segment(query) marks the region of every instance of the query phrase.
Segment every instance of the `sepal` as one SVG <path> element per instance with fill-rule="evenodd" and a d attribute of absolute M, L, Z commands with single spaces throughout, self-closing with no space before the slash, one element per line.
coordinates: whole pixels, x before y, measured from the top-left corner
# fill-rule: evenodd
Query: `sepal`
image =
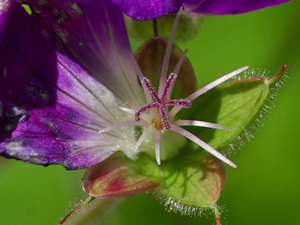
<path fill-rule="evenodd" d="M 225 184 L 226 172 L 224 165 L 220 160 L 205 152 L 195 153 L 182 155 L 161 165 L 161 169 L 163 178 L 163 182 L 160 188 L 156 189 L 153 193 L 156 199 L 165 206 L 168 211 L 172 211 L 176 213 L 180 213 L 184 215 L 193 216 L 200 216 L 207 211 L 214 213 L 217 221 L 220 219 L 220 212 L 216 203 L 219 198 L 224 185 Z"/>
<path fill-rule="evenodd" d="M 87 169 L 83 178 L 83 188 L 89 195 L 100 198 L 113 197 L 124 197 L 147 193 L 159 187 L 162 181 L 159 172 L 159 166 L 150 157 L 145 154 L 141 154 L 139 158 L 135 160 L 133 160 L 127 157 L 121 152 L 116 152 L 107 159 Z"/>
<path fill-rule="evenodd" d="M 215 130 L 209 130 L 202 128 L 189 127 L 188 130 L 195 134 L 214 148 L 223 151 L 228 154 L 241 146 L 245 145 L 245 140 L 249 140 L 253 137 L 252 132 L 258 128 L 263 122 L 270 109 L 273 107 L 275 97 L 286 77 L 285 69 L 288 66 L 284 65 L 274 77 L 267 77 L 264 73 L 258 72 L 255 70 L 247 70 L 244 75 L 211 90 L 194 101 L 193 104 L 198 106 L 202 109 L 200 110 L 194 107 L 190 110 L 182 111 L 180 117 L 187 118 L 196 118 L 197 120 L 206 121 L 222 125 L 230 128 L 230 131 Z M 193 149 L 193 144 L 190 149 Z"/>

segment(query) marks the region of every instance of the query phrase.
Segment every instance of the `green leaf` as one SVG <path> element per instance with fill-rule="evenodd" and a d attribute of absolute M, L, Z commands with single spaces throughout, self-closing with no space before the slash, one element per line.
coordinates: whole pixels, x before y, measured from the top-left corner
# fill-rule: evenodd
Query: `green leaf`
<path fill-rule="evenodd" d="M 277 92 L 280 85 L 285 76 L 284 77 L 285 64 L 275 76 L 270 79 L 262 77 L 257 77 L 239 80 L 234 81 L 217 87 L 209 91 L 194 101 L 193 104 L 199 106 L 196 110 L 190 110 L 182 116 L 199 120 L 211 122 L 230 127 L 231 131 L 216 130 L 204 128 L 187 128 L 211 146 L 219 150 L 228 146 L 229 150 L 234 150 L 235 148 L 245 144 L 245 139 L 249 139 L 253 137 L 251 132 L 261 125 L 272 105 L 272 101 Z M 251 75 L 256 71 L 250 71 Z"/>
<path fill-rule="evenodd" d="M 139 158 L 135 160 L 130 159 L 121 152 L 116 152 L 107 159 L 87 169 L 83 178 L 83 188 L 90 196 L 103 198 L 110 197 L 123 197 L 146 193 L 147 193 L 159 187 L 161 183 L 161 180 L 159 172 L 159 168 L 155 161 L 145 154 L 141 154 Z"/>
<path fill-rule="evenodd" d="M 217 215 L 217 208 L 215 204 L 220 195 L 225 182 L 225 168 L 222 162 L 213 156 L 204 152 L 199 153 L 185 154 L 177 157 L 169 161 L 165 161 L 161 166 L 161 173 L 163 178 L 163 182 L 160 188 L 155 191 L 155 195 L 158 200 L 166 206 L 169 211 L 179 212 L 186 215 L 193 216 L 197 216 L 202 214 L 204 209 L 211 209 L 215 210 Z"/>

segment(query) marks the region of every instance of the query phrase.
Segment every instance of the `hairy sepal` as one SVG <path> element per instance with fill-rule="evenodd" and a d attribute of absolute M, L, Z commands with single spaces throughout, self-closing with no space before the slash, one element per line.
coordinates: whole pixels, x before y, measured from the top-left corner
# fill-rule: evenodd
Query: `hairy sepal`
<path fill-rule="evenodd" d="M 145 154 L 140 154 L 139 158 L 135 160 L 130 159 L 121 152 L 116 152 L 107 159 L 87 169 L 83 178 L 83 190 L 93 197 L 101 198 L 114 197 L 124 197 L 147 193 L 157 188 L 161 185 L 161 177 L 160 179 L 158 164 Z"/>
<path fill-rule="evenodd" d="M 219 198 L 225 182 L 226 171 L 224 165 L 220 160 L 205 152 L 200 153 L 196 153 L 181 155 L 169 161 L 164 162 L 161 166 L 161 171 L 163 179 L 163 182 L 160 188 L 156 189 L 153 193 L 156 199 L 165 206 L 168 211 L 171 211 L 185 215 L 192 216 L 200 216 L 207 211 L 213 212 L 218 219 L 219 215 L 218 207 L 216 206 L 216 202 Z"/>
<path fill-rule="evenodd" d="M 286 77 L 284 71 L 287 65 L 284 65 L 278 73 L 271 78 L 267 78 L 264 73 L 260 74 L 253 70 L 245 72 L 245 76 L 250 77 L 244 79 L 236 78 L 236 79 L 219 86 L 211 90 L 194 101 L 193 104 L 199 106 L 196 108 L 192 108 L 192 110 L 182 110 L 180 118 L 194 118 L 198 120 L 210 122 L 222 125 L 230 128 L 230 131 L 223 132 L 225 131 L 215 129 L 207 130 L 207 128 L 200 128 L 192 127 L 186 128 L 189 130 L 214 148 L 219 150 L 223 150 L 225 154 L 229 154 L 237 148 L 244 145 L 246 140 L 253 138 L 252 133 L 256 128 L 262 124 L 269 111 L 273 106 L 274 102 L 274 98 Z M 199 149 L 191 143 L 190 149 Z M 251 77 L 255 75 L 258 77 Z"/>

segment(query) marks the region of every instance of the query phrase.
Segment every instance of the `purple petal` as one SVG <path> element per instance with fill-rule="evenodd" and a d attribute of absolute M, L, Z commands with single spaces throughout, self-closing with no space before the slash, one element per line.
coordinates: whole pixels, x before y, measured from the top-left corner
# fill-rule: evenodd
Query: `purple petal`
<path fill-rule="evenodd" d="M 51 1 L 52 5 L 44 4 L 43 6 L 32 4 L 33 15 L 29 16 L 18 3 L 12 3 L 0 17 L 0 30 L 1 34 L 0 51 L 6 53 L 0 55 L 0 150 L 0 154 L 6 157 L 43 165 L 56 164 L 62 164 L 68 169 L 85 168 L 101 161 L 130 142 L 130 131 L 125 133 L 129 138 L 119 131 L 103 134 L 97 132 L 102 128 L 127 119 L 118 108 L 120 103 L 125 102 L 137 105 L 139 99 L 138 95 L 141 89 L 138 85 L 137 77 L 132 67 L 132 55 L 121 11 L 107 1 L 81 3 L 81 9 L 76 5 L 62 1 L 62 5 L 57 2 Z M 133 79 L 129 85 L 128 79 Z"/>
<path fill-rule="evenodd" d="M 283 3 L 290 0 L 110 0 L 117 5 L 122 9 L 124 13 L 130 17 L 135 20 L 147 20 L 163 16 L 167 14 L 173 13 L 178 11 L 182 5 L 188 12 L 199 14 L 216 15 L 220 15 L 235 14 L 244 13 L 272 6 Z"/>
<path fill-rule="evenodd" d="M 122 9 L 124 13 L 130 17 L 135 20 L 147 20 L 163 16 L 172 13 L 177 12 L 182 5 L 180 0 L 110 0 L 117 5 Z"/>
<path fill-rule="evenodd" d="M 37 12 L 36 16 L 52 34 L 53 33 L 62 40 L 64 49 L 59 51 L 65 51 L 91 74 L 96 77 L 107 87 L 117 95 L 121 100 L 133 103 L 140 99 L 133 90 L 140 89 L 133 66 L 133 62 L 132 52 L 122 14 L 119 9 L 107 0 L 80 0 L 78 4 L 71 2 L 59 0 L 48 1 L 48 3 L 39 4 L 36 0 L 27 0 L 28 4 L 30 4 L 31 8 Z M 136 109 L 136 104 L 130 106 Z"/>
<path fill-rule="evenodd" d="M 192 13 L 203 14 L 212 14 L 216 15 L 237 14 L 244 13 L 252 11 L 261 9 L 267 7 L 274 6 L 288 1 L 290 0 L 182 0 L 182 3 L 187 10 L 188 11 Z"/>

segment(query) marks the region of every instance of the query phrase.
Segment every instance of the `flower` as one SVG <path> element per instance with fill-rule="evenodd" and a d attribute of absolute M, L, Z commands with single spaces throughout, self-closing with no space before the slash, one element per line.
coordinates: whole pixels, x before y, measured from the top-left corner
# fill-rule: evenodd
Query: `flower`
<path fill-rule="evenodd" d="M 67 170 L 87 168 L 83 181 L 83 188 L 91 196 L 84 204 L 88 203 L 97 197 L 121 197 L 143 193 L 147 193 L 156 189 L 155 196 L 173 211 L 191 215 L 201 215 L 201 207 L 213 209 L 218 221 L 220 214 L 216 205 L 225 181 L 225 169 L 222 161 L 234 167 L 237 167 L 216 149 L 221 149 L 242 132 L 249 136 L 245 129 L 263 107 L 273 84 L 277 82 L 282 75 L 285 67 L 273 78 L 254 78 L 232 82 L 216 89 L 213 88 L 249 68 L 243 67 L 224 76 L 197 90 L 185 84 L 186 80 L 193 79 L 194 75 L 186 72 L 184 79 L 176 81 L 183 87 L 176 87 L 175 83 L 181 67 L 186 66 L 186 52 L 178 51 L 178 47 L 172 44 L 180 12 L 176 18 L 166 47 L 157 47 L 163 53 L 152 56 L 147 51 L 154 51 L 151 46 L 152 40 L 166 43 L 164 39 L 154 37 L 139 49 L 135 59 L 131 50 L 121 10 L 108 0 L 80 2 L 81 3 L 54 1 L 44 2 L 28 1 L 32 12 L 26 12 L 18 2 L 6 1 L 1 9 L 0 26 L 0 51 L 4 53 L 0 55 L 0 154 L 6 157 L 46 166 L 52 164 L 62 164 Z M 200 139 L 196 133 L 181 126 L 217 128 L 222 134 L 213 134 L 212 141 L 208 144 Z M 205 110 L 203 106 L 208 109 L 210 114 L 218 113 L 226 124 L 219 125 L 215 123 L 203 121 L 195 117 Z M 221 99 L 215 96 L 222 96 L 230 107 L 221 106 L 213 100 Z M 151 70 L 157 66 L 154 61 L 162 57 L 162 71 Z M 183 97 L 174 97 L 173 93 L 184 93 L 188 88 L 189 94 Z M 151 85 L 158 80 L 158 91 Z M 144 65 L 141 59 L 146 56 L 148 64 Z M 197 98 L 208 91 L 205 98 Z M 170 66 L 174 68 L 167 78 Z M 148 75 L 149 70 L 157 71 Z M 231 94 L 231 90 L 239 94 Z M 206 154 L 201 148 L 210 153 Z M 183 108 L 189 108 L 184 112 Z"/>
<path fill-rule="evenodd" d="M 52 164 L 61 164 L 67 169 L 87 168 L 104 160 L 116 151 L 121 150 L 130 158 L 135 158 L 139 152 L 146 152 L 151 155 L 154 151 L 157 164 L 161 165 L 161 153 L 164 160 L 173 157 L 186 142 L 179 136 L 169 134 L 174 133 L 179 134 L 190 140 L 224 162 L 234 167 L 233 163 L 189 131 L 180 126 L 200 126 L 228 130 L 226 126 L 195 120 L 179 120 L 176 115 L 183 108 L 190 108 L 192 101 L 216 86 L 247 69 L 243 67 L 224 76 L 181 99 L 170 99 L 177 75 L 184 61 L 187 51 L 183 52 L 174 66 L 174 70 L 167 79 L 170 58 L 173 53 L 172 44 L 179 16 L 175 20 L 164 56 L 158 91 L 156 92 L 149 79 L 144 76 L 133 56 L 127 34 L 121 10 L 117 10 L 114 4 L 106 0 L 98 0 L 76 3 L 70 2 L 52 1 L 45 3 L 29 1 L 32 12 L 28 14 L 19 3 L 7 1 L 2 5 L 0 51 L 7 53 L 0 56 L 1 80 L 0 85 L 0 132 L 0 154 L 6 157 L 46 166 Z M 178 146 L 169 147 L 167 143 L 161 152 L 161 142 L 171 143 L 174 138 L 179 140 Z M 173 105 L 172 111 L 167 109 Z"/>
<path fill-rule="evenodd" d="M 175 132 L 189 139 L 215 156 L 230 165 L 236 167 L 232 162 L 227 159 L 221 154 L 194 135 L 180 127 L 183 126 L 194 126 L 207 127 L 228 130 L 228 128 L 223 126 L 206 122 L 194 120 L 175 120 L 176 114 L 183 108 L 191 108 L 191 102 L 201 95 L 218 85 L 247 69 L 249 67 L 244 67 L 224 76 L 196 91 L 184 99 L 179 99 L 171 100 L 170 98 L 174 84 L 184 59 L 187 51 L 183 53 L 175 66 L 173 73 L 166 79 L 172 49 L 172 42 L 174 38 L 174 34 L 179 20 L 179 13 L 174 23 L 171 35 L 167 45 L 162 68 L 158 92 L 156 92 L 149 79 L 144 76 L 138 67 L 133 61 L 145 94 L 145 98 L 147 101 L 146 105 L 137 109 L 131 109 L 120 106 L 120 109 L 134 116 L 135 120 L 116 124 L 104 128 L 98 132 L 103 133 L 113 130 L 131 126 L 140 126 L 146 128 L 140 136 L 134 148 L 133 152 L 135 153 L 147 136 L 148 137 L 150 132 L 153 132 L 154 140 L 155 155 L 158 166 L 161 164 L 160 153 L 160 140 L 163 135 L 167 136 L 166 132 L 171 131 Z M 168 111 L 168 106 L 175 106 L 169 113 Z M 146 115 L 141 115 L 146 111 L 150 111 L 150 113 Z M 152 47 L 149 47 L 151 52 Z M 170 140 L 174 138 L 173 135 Z M 165 148 L 164 151 L 168 151 Z"/>
<path fill-rule="evenodd" d="M 158 40 L 164 44 L 165 40 L 157 37 L 153 38 L 139 49 L 140 57 L 132 54 L 121 10 L 107 0 L 97 0 L 78 3 L 52 0 L 48 2 L 27 1 L 32 12 L 26 12 L 18 2 L 6 1 L 1 9 L 0 26 L 0 50 L 6 54 L 0 54 L 0 154 L 6 157 L 46 166 L 52 164 L 61 164 L 69 170 L 87 168 L 83 180 L 83 188 L 91 196 L 80 205 L 75 210 L 97 198 L 110 197 L 121 197 L 156 191 L 154 195 L 172 211 L 190 215 L 200 215 L 202 211 L 201 207 L 212 209 L 216 216 L 216 221 L 220 224 L 220 213 L 216 205 L 225 181 L 225 168 L 222 161 L 234 167 L 236 166 L 215 148 L 219 150 L 244 131 L 247 139 L 248 132 L 244 130 L 263 107 L 270 91 L 270 87 L 280 79 L 286 66 L 273 78 L 254 78 L 232 82 L 217 89 L 213 88 L 249 68 L 243 67 L 224 76 L 197 90 L 191 89 L 187 97 L 174 97 L 173 93 L 183 93 L 192 86 L 185 84 L 186 80 L 193 79 L 193 74 L 186 72 L 184 79 L 177 80 L 183 87 L 176 87 L 175 82 L 180 69 L 188 64 L 185 58 L 187 51 L 181 52 L 172 44 L 179 16 L 177 16 L 168 41 L 163 49 L 163 53 L 154 56 L 142 50 L 152 51 L 151 40 Z M 214 134 L 211 142 L 214 148 L 199 138 L 197 132 L 182 128 L 182 126 L 200 126 L 219 129 L 222 135 Z M 220 125 L 194 118 L 204 110 L 202 106 L 206 107 L 212 115 L 211 109 L 215 110 L 227 124 Z M 147 74 L 155 65 L 156 56 L 163 59 L 161 73 Z M 230 107 L 225 107 L 215 102 L 220 95 Z M 152 85 L 157 79 L 159 84 L 157 92 Z M 145 56 L 148 60 L 146 67 L 140 59 Z M 175 68 L 167 79 L 170 66 Z M 228 96 L 229 90 L 239 93 Z M 197 98 L 208 91 L 205 98 Z M 224 131 L 230 129 L 225 126 L 231 127 L 232 132 Z M 210 153 L 206 154 L 199 146 Z"/>
<path fill-rule="evenodd" d="M 162 87 L 163 92 L 162 97 L 160 91 L 156 94 L 147 78 L 142 75 L 132 53 L 124 24 L 122 12 L 108 1 L 103 1 L 100 6 L 96 0 L 80 4 L 68 3 L 61 5 L 51 2 L 47 4 L 30 4 L 32 13 L 28 14 L 18 2 L 10 2 L 1 16 L 1 36 L 0 49 L 5 55 L 1 54 L 0 99 L 1 104 L 0 125 L 0 154 L 5 157 L 41 165 L 60 164 L 70 170 L 88 168 L 83 182 L 84 188 L 91 196 L 107 196 L 122 197 L 135 194 L 146 193 L 161 186 L 161 178 L 151 177 L 144 179 L 147 174 L 136 175 L 136 171 L 151 172 L 164 160 L 174 157 L 168 155 L 161 159 L 160 152 L 165 152 L 165 147 L 160 151 L 160 140 L 164 133 L 169 134 L 174 131 L 185 136 L 231 165 L 236 166 L 218 152 L 191 133 L 179 127 L 186 125 L 204 126 L 225 129 L 225 127 L 198 121 L 176 121 L 171 115 L 167 118 L 167 106 L 172 105 L 189 107 L 191 101 L 201 94 L 245 69 L 238 70 L 204 87 L 185 100 L 170 100 L 170 93 L 178 71 L 185 57 L 185 52 L 180 59 L 175 70 L 167 82 L 166 73 L 163 69 Z M 206 182 L 208 178 L 214 183 L 204 193 L 213 193 L 211 198 L 207 197 L 202 204 L 211 207 L 211 202 L 215 202 L 224 183 L 224 166 L 217 158 L 197 156 L 197 170 L 200 165 L 201 171 L 197 176 L 211 169 L 213 176 L 207 175 L 200 182 Z M 155 149 L 155 158 L 139 155 L 142 142 L 150 132 L 154 133 L 154 142 L 145 145 L 150 147 L 150 154 Z M 99 173 L 103 174 L 101 162 L 107 165 L 105 169 L 117 168 L 117 173 L 106 173 L 113 183 L 108 182 L 99 189 Z M 172 39 L 168 45 L 164 68 L 168 67 L 172 44 Z M 167 148 L 174 140 L 166 135 Z M 118 157 L 120 150 L 130 158 Z M 151 94 L 157 102 L 151 106 Z M 154 117 L 158 118 L 156 126 L 152 126 Z M 160 108 L 160 115 L 155 112 L 155 106 Z M 185 144 L 185 138 L 181 138 L 178 143 Z M 178 148 L 169 147 L 169 150 L 177 152 Z M 186 169 L 188 165 L 185 159 L 183 164 Z M 168 169 L 169 163 L 161 163 Z M 150 110 L 148 116 L 144 110 Z M 213 175 L 220 172 L 220 177 Z M 129 173 L 131 168 L 137 168 Z"/>
<path fill-rule="evenodd" d="M 225 127 L 200 121 L 174 120 L 176 113 L 183 107 L 190 107 L 193 100 L 210 89 L 246 69 L 242 68 L 223 77 L 202 88 L 183 100 L 169 100 L 171 91 L 185 54 L 180 59 L 173 74 L 166 80 L 166 70 L 171 52 L 172 37 L 167 47 L 158 94 L 154 90 L 149 80 L 143 77 L 133 57 L 121 13 L 108 1 L 103 1 L 101 7 L 96 0 L 79 5 L 72 3 L 59 5 L 54 2 L 45 5 L 31 4 L 35 16 L 28 15 L 18 3 L 12 2 L 2 15 L 1 50 L 8 53 L 1 60 L 1 102 L 2 106 L 1 119 L 1 143 L 0 152 L 3 156 L 41 165 L 61 164 L 68 169 L 86 168 L 104 160 L 113 153 L 120 150 L 130 157 L 135 157 L 142 142 L 151 131 L 155 133 L 154 138 L 155 153 L 157 163 L 161 164 L 160 153 L 160 140 L 163 133 L 170 130 L 183 135 L 225 162 L 235 167 L 235 165 L 218 152 L 191 133 L 179 127 L 182 126 L 206 126 L 214 128 L 225 129 Z M 138 139 L 136 126 L 147 127 Z M 167 106 L 175 106 L 172 111 L 168 114 Z M 151 114 L 144 114 L 148 109 Z M 79 30 L 82 35 L 76 35 Z M 153 108 L 160 109 L 158 113 Z M 136 77 L 137 71 L 140 81 Z M 13 32 L 18 32 L 17 37 Z M 152 102 L 151 94 L 155 101 Z M 35 45 L 35 51 L 31 50 Z M 144 91 L 139 82 L 143 85 Z M 114 13 L 109 12 L 114 9 Z"/>
<path fill-rule="evenodd" d="M 182 5 L 188 13 L 192 14 L 219 15 L 226 15 L 244 13 L 249 12 L 267 7 L 274 6 L 288 1 L 290 0 L 266 0 L 262 1 L 258 0 L 253 1 L 249 0 L 146 0 L 142 1 L 132 0 L 110 0 L 117 5 L 130 17 L 135 20 L 146 20 L 155 18 L 167 15 L 167 14 L 177 12 Z"/>
<path fill-rule="evenodd" d="M 1 16 L 1 52 L 7 52 L 1 55 L 1 80 L 0 84 L 2 108 L 1 117 L 1 142 L 0 153 L 6 157 L 42 165 L 57 164 L 62 164 L 68 169 L 74 169 L 85 168 L 103 160 L 122 146 L 125 152 L 132 148 L 133 128 L 128 133 L 117 131 L 113 133 L 99 135 L 99 130 L 103 128 L 122 121 L 126 119 L 127 114 L 119 110 L 119 102 L 123 102 L 127 107 L 136 108 L 142 104 L 142 93 L 132 66 L 132 54 L 124 25 L 122 13 L 110 2 L 104 0 L 101 5 L 94 1 L 82 3 L 80 9 L 76 3 L 68 2 L 62 4 L 52 1 L 47 4 L 32 1 L 30 5 L 34 15 L 28 15 L 19 3 L 11 2 Z M 106 14 L 108 10 L 114 10 L 114 13 Z"/>

